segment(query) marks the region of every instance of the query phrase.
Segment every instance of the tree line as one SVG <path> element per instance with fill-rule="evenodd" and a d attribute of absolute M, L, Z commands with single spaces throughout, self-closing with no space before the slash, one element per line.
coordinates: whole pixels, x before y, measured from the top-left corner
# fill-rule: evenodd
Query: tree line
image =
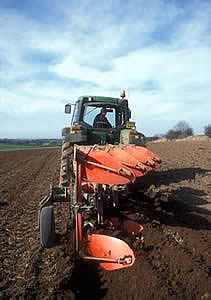
<path fill-rule="evenodd" d="M 167 132 L 165 136 L 166 138 L 171 139 L 184 138 L 189 136 L 193 136 L 194 134 L 193 128 L 185 121 L 179 121 L 174 127 Z M 204 134 L 209 137 L 211 137 L 211 124 L 208 124 L 208 125 L 204 127 Z"/>
<path fill-rule="evenodd" d="M 0 141 L 1 144 L 6 144 L 17 145 L 15 144 L 22 145 L 39 145 L 41 146 L 46 144 L 55 145 L 61 144 L 61 139 L 15 139 L 1 138 Z"/>

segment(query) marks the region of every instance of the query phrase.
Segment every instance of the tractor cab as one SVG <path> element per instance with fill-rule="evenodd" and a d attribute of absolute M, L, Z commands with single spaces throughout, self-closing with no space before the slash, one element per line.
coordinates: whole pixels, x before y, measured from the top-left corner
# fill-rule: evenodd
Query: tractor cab
<path fill-rule="evenodd" d="M 135 128 L 135 122 L 130 122 L 131 112 L 128 106 L 128 100 L 123 98 L 116 98 L 100 96 L 82 96 L 75 102 L 72 119 L 71 127 L 63 129 L 63 135 L 66 142 L 68 141 L 72 143 L 87 144 L 115 144 L 124 143 L 123 139 L 128 135 L 126 144 L 130 143 L 128 138 L 131 132 L 133 136 L 137 132 Z M 65 109 L 65 113 L 71 113 L 71 104 L 66 104 Z"/>

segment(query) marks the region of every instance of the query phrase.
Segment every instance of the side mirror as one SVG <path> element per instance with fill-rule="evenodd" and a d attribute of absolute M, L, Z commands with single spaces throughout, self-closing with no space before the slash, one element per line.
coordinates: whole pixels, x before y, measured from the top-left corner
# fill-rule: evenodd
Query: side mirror
<path fill-rule="evenodd" d="M 65 107 L 65 113 L 67 114 L 71 114 L 71 104 L 66 104 Z"/>

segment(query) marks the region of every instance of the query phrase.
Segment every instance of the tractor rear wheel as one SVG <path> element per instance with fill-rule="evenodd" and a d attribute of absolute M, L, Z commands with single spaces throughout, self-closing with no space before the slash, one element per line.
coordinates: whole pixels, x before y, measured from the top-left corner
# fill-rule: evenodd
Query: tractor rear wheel
<path fill-rule="evenodd" d="M 41 209 L 40 216 L 40 241 L 41 245 L 45 248 L 49 248 L 53 246 L 54 243 L 56 238 L 55 229 L 55 222 L 53 206 L 46 206 Z"/>
<path fill-rule="evenodd" d="M 64 142 L 62 146 L 61 164 L 60 171 L 60 187 L 69 187 L 71 182 L 72 165 L 73 155 L 73 146 L 72 144 L 68 142 Z"/>

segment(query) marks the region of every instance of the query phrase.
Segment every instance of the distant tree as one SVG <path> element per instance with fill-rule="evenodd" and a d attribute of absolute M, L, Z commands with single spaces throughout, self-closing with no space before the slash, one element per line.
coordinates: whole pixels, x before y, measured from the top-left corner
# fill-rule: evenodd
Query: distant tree
<path fill-rule="evenodd" d="M 193 134 L 193 130 L 186 121 L 180 121 L 175 125 L 174 130 L 177 130 L 175 131 L 180 132 L 181 137 L 183 137 L 192 136 Z"/>
<path fill-rule="evenodd" d="M 187 128 L 186 131 L 186 136 L 193 136 L 194 134 L 193 129 L 191 128 Z"/>
<path fill-rule="evenodd" d="M 208 125 L 204 127 L 204 132 L 206 136 L 211 137 L 211 124 Z"/>
<path fill-rule="evenodd" d="M 152 137 L 153 139 L 154 140 L 155 140 L 165 137 L 165 134 L 158 133 L 160 134 L 156 134 Z"/>
<path fill-rule="evenodd" d="M 181 132 L 185 132 L 187 129 L 188 127 L 189 129 L 189 124 L 185 121 L 179 121 L 174 127 L 174 129 Z"/>
<path fill-rule="evenodd" d="M 186 121 L 179 121 L 174 127 L 174 128 L 168 131 L 166 135 L 167 138 L 170 139 L 174 139 L 181 138 L 194 135 L 193 134 L 193 130 Z"/>
<path fill-rule="evenodd" d="M 159 134 L 155 134 L 154 137 L 162 138 L 165 137 L 165 134 L 161 133 L 157 133 Z"/>
<path fill-rule="evenodd" d="M 177 130 L 172 129 L 168 131 L 166 135 L 166 138 L 172 140 L 173 139 L 177 139 L 180 135 L 181 137 L 181 132 Z"/>

